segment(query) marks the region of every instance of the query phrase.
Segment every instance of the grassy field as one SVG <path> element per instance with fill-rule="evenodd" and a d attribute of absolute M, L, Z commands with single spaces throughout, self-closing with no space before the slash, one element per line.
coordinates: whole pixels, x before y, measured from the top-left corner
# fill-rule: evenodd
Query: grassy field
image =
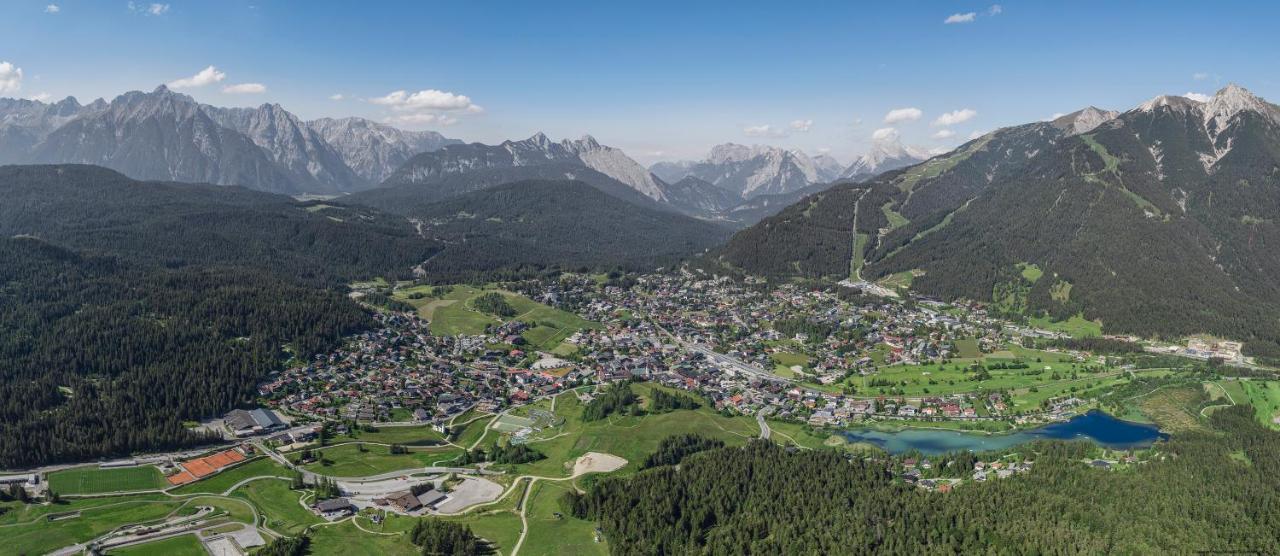
<path fill-rule="evenodd" d="M 1265 424 L 1273 428 L 1280 429 L 1279 425 L 1273 420 L 1280 416 L 1280 382 L 1274 381 L 1224 381 L 1228 382 L 1234 382 L 1240 385 L 1246 397 L 1247 402 L 1254 406 L 1258 418 Z M 1236 399 L 1237 403 L 1246 403 L 1246 400 Z"/>
<path fill-rule="evenodd" d="M 521 321 L 534 325 L 524 333 L 525 339 L 537 349 L 551 351 L 561 347 L 562 341 L 578 330 L 600 327 L 597 323 L 584 320 L 576 315 L 547 306 L 517 294 L 490 287 L 479 287 L 467 285 L 453 285 L 448 293 L 438 298 L 429 296 L 410 300 L 410 294 L 431 294 L 431 287 L 418 287 L 397 291 L 393 296 L 417 307 L 420 314 L 430 321 L 432 332 L 444 335 L 481 334 L 487 325 L 499 325 L 507 321 Z M 501 318 L 475 310 L 470 302 L 484 292 L 500 292 L 517 313 L 514 317 Z"/>
<path fill-rule="evenodd" d="M 335 525 L 316 528 L 311 535 L 312 540 L 308 554 L 312 556 L 349 556 L 367 554 L 375 554 L 387 556 L 419 556 L 422 550 L 413 546 L 405 535 L 375 535 L 362 531 L 349 521 Z"/>
<path fill-rule="evenodd" d="M 892 201 L 882 205 L 881 209 L 887 220 L 891 230 L 907 225 L 910 221 L 892 208 L 893 203 Z"/>
<path fill-rule="evenodd" d="M 1021 276 L 1028 281 L 1034 283 L 1038 281 L 1043 275 L 1043 270 L 1038 265 L 1030 263 L 1019 263 L 1018 266 Z"/>
<path fill-rule="evenodd" d="M 792 422 L 770 420 L 768 424 L 772 432 L 771 439 L 774 443 L 785 444 L 792 443 L 803 448 L 814 449 L 834 448 L 856 453 L 868 452 L 872 453 L 881 452 L 875 445 L 860 443 L 849 443 L 844 437 L 825 430 L 811 428 L 801 424 Z"/>
<path fill-rule="evenodd" d="M 1138 403 L 1139 409 L 1165 432 L 1174 433 L 1205 430 L 1205 426 L 1201 423 L 1198 413 L 1202 404 L 1208 400 L 1203 389 L 1195 386 L 1180 386 L 1159 389 L 1144 397 Z"/>
<path fill-rule="evenodd" d="M 392 444 L 400 444 L 408 446 L 427 446 L 445 443 L 444 436 L 427 425 L 414 425 L 412 426 L 381 426 L 377 432 L 360 431 L 351 439 L 359 441 Z"/>
<path fill-rule="evenodd" d="M 122 548 L 107 552 L 108 556 L 202 556 L 206 553 L 201 542 L 196 538 L 195 534 L 187 534 L 170 538 Z"/>
<path fill-rule="evenodd" d="M 96 466 L 57 471 L 48 475 L 49 486 L 57 493 L 67 495 L 148 490 L 165 488 L 169 485 L 155 466 L 143 466 L 108 469 L 101 469 Z"/>
<path fill-rule="evenodd" d="M 777 352 L 770 355 L 776 365 L 774 373 L 785 378 L 793 378 L 795 374 L 790 367 L 798 366 L 807 372 L 810 368 L 810 358 L 802 354 L 791 352 Z"/>
<path fill-rule="evenodd" d="M 607 544 L 594 541 L 595 523 L 566 516 L 562 518 L 555 517 L 555 513 L 560 511 L 557 503 L 560 496 L 574 487 L 564 482 L 540 481 L 534 484 L 526 512 L 529 529 L 524 543 L 521 548 L 521 554 L 554 556 L 564 554 L 587 555 L 608 555 Z"/>
<path fill-rule="evenodd" d="M 706 407 L 639 416 L 614 416 L 598 421 L 586 422 L 581 419 L 583 406 L 572 392 L 558 397 L 555 415 L 564 420 L 562 424 L 542 431 L 530 439 L 529 446 L 547 455 L 546 459 L 513 467 L 513 473 L 555 477 L 570 475 L 573 460 L 587 452 L 602 452 L 620 456 L 629 462 L 622 472 L 635 472 L 646 456 L 655 450 L 660 441 L 670 435 L 689 433 L 697 433 L 724 440 L 727 444 L 738 445 L 759 434 L 759 429 L 753 418 L 744 416 L 724 417 Z M 663 388 L 649 383 L 637 383 L 631 388 L 644 400 L 654 388 Z M 500 435 L 492 434 L 486 437 L 485 446 L 498 441 Z"/>
<path fill-rule="evenodd" d="M 904 271 L 886 276 L 877 281 L 878 284 L 889 289 L 908 288 L 912 285 L 915 276 L 913 271 Z"/>
<path fill-rule="evenodd" d="M 978 359 L 982 356 L 977 339 L 966 339 L 956 340 L 955 345 L 959 358 L 966 359 Z"/>
<path fill-rule="evenodd" d="M 1062 380 L 1067 380 L 1071 372 L 1081 367 L 1069 355 L 1029 349 L 1011 344 L 1007 349 L 984 355 L 980 358 L 959 358 L 951 360 L 950 364 L 933 363 L 913 365 L 899 365 L 881 366 L 876 373 L 867 377 L 852 377 L 848 383 L 856 387 L 861 395 L 877 394 L 879 387 L 870 387 L 871 380 L 889 380 L 907 396 L 920 396 L 1037 387 L 1053 382 L 1052 373 L 1058 372 Z M 1016 361 L 1028 363 L 1028 369 L 992 369 L 988 371 L 992 378 L 982 381 L 973 381 L 973 373 L 967 373 L 963 370 L 974 363 L 990 364 Z"/>
<path fill-rule="evenodd" d="M 1077 338 L 1099 336 L 1102 332 L 1102 325 L 1100 321 L 1091 321 L 1086 319 L 1081 315 L 1076 315 L 1065 321 L 1053 321 L 1047 317 L 1038 317 L 1029 319 L 1029 324 L 1036 328 L 1064 333 Z"/>
<path fill-rule="evenodd" d="M 248 483 L 234 491 L 232 496 L 246 499 L 255 505 L 264 516 L 263 523 L 272 530 L 289 535 L 299 534 L 309 525 L 325 522 L 298 503 L 303 493 L 290 490 L 288 482 L 274 479 L 263 479 Z"/>
<path fill-rule="evenodd" d="M 4 538 L 4 551 L 9 554 L 44 554 L 62 547 L 90 540 L 126 524 L 155 521 L 163 518 L 183 503 L 180 499 L 167 499 L 160 495 L 140 495 L 121 497 L 75 500 L 52 506 L 16 508 L 4 515 L 8 519 L 10 514 L 16 514 L 12 522 L 0 527 L 0 538 Z M 54 521 L 42 519 L 43 515 L 79 511 L 80 516 Z"/>
<path fill-rule="evenodd" d="M 451 459 L 460 454 L 460 450 L 447 446 L 439 448 L 413 450 L 406 454 L 390 454 L 389 446 L 373 445 L 365 445 L 367 451 L 361 452 L 359 446 L 364 444 L 357 442 L 338 446 L 319 448 L 323 455 L 323 459 L 332 462 L 328 466 L 318 461 L 302 466 L 306 469 L 324 475 L 339 477 L 356 477 L 429 466 L 438 461 Z"/>

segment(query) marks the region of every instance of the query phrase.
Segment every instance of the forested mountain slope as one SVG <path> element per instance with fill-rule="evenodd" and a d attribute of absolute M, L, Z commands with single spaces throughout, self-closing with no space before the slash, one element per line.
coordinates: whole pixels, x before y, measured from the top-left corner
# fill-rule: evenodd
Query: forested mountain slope
<path fill-rule="evenodd" d="M 292 354 L 303 358 L 333 348 L 341 338 L 372 324 L 364 309 L 333 288 L 357 278 L 412 276 L 412 267 L 438 251 L 436 244 L 420 237 L 407 221 L 365 209 L 329 207 L 235 187 L 138 182 L 101 167 L 63 165 L 0 167 L 0 302 L 0 417 L 0 468 L 127 454 L 135 451 L 189 445 L 203 440 L 183 427 L 181 422 L 206 418 L 253 401 L 257 383 Z"/>
<path fill-rule="evenodd" d="M 729 235 L 727 228 L 674 213 L 629 204 L 580 181 L 535 180 L 500 185 L 437 202 L 403 206 L 402 211 L 420 223 L 423 234 L 446 247 L 422 266 L 432 279 L 446 279 L 468 273 L 524 267 L 534 269 L 615 266 L 637 268 L 668 261 L 717 245 Z"/>
<path fill-rule="evenodd" d="M 927 294 L 992 301 L 999 310 L 1101 319 L 1107 331 L 1176 336 L 1205 331 L 1247 341 L 1252 353 L 1280 354 L 1280 259 L 1275 250 L 1280 241 L 1280 109 L 1232 85 L 1204 103 L 1180 97 L 1159 97 L 1121 115 L 1082 111 L 1067 119 L 1002 129 L 967 144 L 953 152 L 861 184 L 843 185 L 810 197 L 738 235 L 720 253 L 724 260 L 752 272 L 780 276 L 880 278 L 897 272 L 916 271 L 912 288 Z M 1036 265 L 1044 274 L 1034 281 L 1022 276 L 1024 265 Z"/>
<path fill-rule="evenodd" d="M 306 283 L 334 285 L 373 275 L 409 277 L 413 267 L 436 251 L 436 245 L 421 238 L 405 219 L 357 207 L 295 202 L 291 198 L 234 187 L 135 181 L 111 170 L 92 166 L 0 166 L 0 236 L 29 235 L 66 247 L 114 255 L 135 262 L 173 267 L 197 264 L 237 265 L 272 271 Z"/>

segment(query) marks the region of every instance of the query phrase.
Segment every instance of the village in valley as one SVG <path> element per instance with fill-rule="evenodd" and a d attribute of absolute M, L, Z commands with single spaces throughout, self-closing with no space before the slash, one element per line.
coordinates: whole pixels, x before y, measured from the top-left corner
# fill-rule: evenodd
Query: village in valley
<path fill-rule="evenodd" d="M 583 553 L 603 553 L 608 542 L 592 524 L 565 517 L 556 502 L 591 474 L 634 473 L 673 436 L 705 437 L 728 446 L 763 438 L 795 450 L 836 450 L 848 457 L 883 461 L 901 481 L 942 495 L 967 483 L 1010 478 L 1034 470 L 1035 451 L 1016 437 L 1050 426 L 1064 426 L 1098 409 L 1168 428 L 1179 423 L 1177 411 L 1202 413 L 1273 391 L 1270 383 L 1206 374 L 1205 366 L 1249 365 L 1237 343 L 1195 336 L 1184 346 L 1052 329 L 1008 318 L 979 303 L 946 303 L 880 287 L 779 285 L 683 270 L 654 274 L 577 275 L 480 285 L 370 282 L 352 285 L 351 297 L 365 304 L 378 326 L 345 339 L 341 349 L 296 361 L 258 385 L 259 405 L 191 425 L 223 441 L 212 449 L 46 469 L 0 477 L 17 497 L 71 500 L 80 509 L 44 514 L 51 524 L 99 515 L 92 538 L 26 541 L 42 551 L 110 550 L 192 537 L 209 551 L 243 555 L 279 536 L 307 533 L 318 545 L 341 546 L 378 539 L 387 551 L 424 515 L 464 523 L 502 553 L 548 553 L 571 544 Z M 1102 470 L 1124 469 L 1163 455 L 1149 443 L 1127 447 L 1077 443 L 1080 463 Z M 934 450 L 900 449 L 890 437 L 905 431 L 973 440 Z M 99 513 L 106 493 L 157 507 L 136 517 Z M 1198 406 L 1163 398 L 1167 386 L 1188 384 L 1205 391 Z"/>

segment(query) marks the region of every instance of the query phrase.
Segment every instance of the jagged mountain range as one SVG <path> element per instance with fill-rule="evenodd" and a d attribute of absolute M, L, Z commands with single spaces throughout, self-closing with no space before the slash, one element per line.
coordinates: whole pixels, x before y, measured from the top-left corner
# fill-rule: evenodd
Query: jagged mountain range
<path fill-rule="evenodd" d="M 667 182 L 676 182 L 687 177 L 692 177 L 725 190 L 741 201 L 757 196 L 789 193 L 819 182 L 830 182 L 838 178 L 838 165 L 830 156 L 823 156 L 820 162 L 799 151 L 763 145 L 748 146 L 731 143 L 714 146 L 705 160 L 699 161 L 659 162 L 653 165 L 650 170 Z"/>
<path fill-rule="evenodd" d="M 1280 354 L 1280 332 L 1274 316 L 1280 313 L 1280 259 L 1274 255 L 1280 233 L 1280 108 L 1232 84 L 1205 102 L 1164 95 L 1122 113 L 1088 108 L 1055 120 L 999 129 L 949 153 L 862 183 L 843 184 L 811 196 L 735 236 L 719 254 L 720 260 L 759 274 L 876 280 L 892 276 L 925 294 L 983 301 L 1002 313 L 1063 319 L 1077 315 L 1101 322 L 1105 331 L 1169 337 L 1205 332 L 1246 341 L 1255 354 Z"/>
<path fill-rule="evenodd" d="M 243 185 L 265 191 L 290 194 L 338 194 L 366 189 L 377 184 L 414 154 L 458 142 L 433 132 L 407 132 L 359 118 L 305 122 L 276 103 L 252 108 L 224 108 L 198 104 L 193 98 L 161 86 L 149 93 L 137 91 L 125 93 L 108 102 L 101 99 L 84 106 L 71 97 L 51 104 L 28 100 L 0 99 L 0 163 L 84 163 L 105 166 L 139 179 Z"/>
<path fill-rule="evenodd" d="M 856 159 L 839 173 L 838 178 L 842 180 L 863 181 L 883 173 L 919 163 L 931 157 L 930 153 L 918 148 L 904 146 L 895 139 L 875 141 L 869 151 Z"/>
<path fill-rule="evenodd" d="M 0 98 L 0 163 L 77 163 L 101 165 L 138 179 L 238 185 L 285 195 L 344 195 L 374 189 L 419 185 L 418 196 L 440 200 L 453 195 L 520 180 L 578 179 L 625 201 L 738 226 L 750 225 L 820 184 L 830 184 L 846 173 L 856 180 L 899 163 L 896 157 L 877 157 L 853 174 L 828 154 L 810 157 L 801 152 L 770 147 L 727 144 L 715 147 L 706 161 L 645 168 L 623 152 L 586 136 L 576 140 L 552 141 L 540 132 L 523 141 L 507 141 L 498 145 L 466 144 L 433 132 L 405 131 L 360 118 L 302 120 L 278 104 L 264 104 L 255 108 L 224 108 L 199 103 L 162 85 L 151 92 L 134 91 L 83 106 L 71 97 L 55 103 Z M 403 197 L 413 189 L 401 189 L 396 193 L 374 195 L 384 198 Z"/>
<path fill-rule="evenodd" d="M 840 180 L 862 181 L 881 173 L 917 163 L 929 158 L 929 154 L 920 149 L 903 146 L 896 139 L 874 143 L 871 150 L 846 167 L 827 153 L 811 157 L 800 151 L 761 145 L 747 146 L 731 143 L 714 146 L 706 158 L 700 161 L 655 162 L 649 169 L 656 175 L 669 183 L 692 177 L 725 190 L 741 201 L 749 201 L 757 197 L 786 195 L 809 189 L 818 184 L 830 184 Z"/>
<path fill-rule="evenodd" d="M 602 145 L 589 135 L 576 140 L 553 141 L 541 132 L 527 139 L 491 145 L 477 143 L 451 145 L 415 156 L 385 180 L 381 187 L 357 194 L 352 200 L 392 209 L 395 203 L 438 200 L 515 181 L 568 179 L 582 181 L 612 196 L 644 208 L 656 208 L 740 227 L 748 225 L 789 203 L 754 203 L 753 199 L 782 196 L 794 202 L 796 193 L 812 185 L 813 169 L 809 168 L 809 176 L 775 194 L 761 193 L 744 200 L 742 193 L 690 175 L 673 180 L 666 180 L 645 168 L 618 149 Z M 795 166 L 784 166 L 784 173 L 792 171 Z M 752 209 L 740 210 L 749 203 Z"/>

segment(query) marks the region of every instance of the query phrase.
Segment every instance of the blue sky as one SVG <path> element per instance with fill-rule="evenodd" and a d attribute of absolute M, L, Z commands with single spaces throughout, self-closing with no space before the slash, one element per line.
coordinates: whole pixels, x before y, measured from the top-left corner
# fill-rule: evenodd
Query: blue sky
<path fill-rule="evenodd" d="M 832 154 L 845 162 L 868 148 L 875 131 L 892 127 L 905 143 L 931 148 L 954 147 L 973 133 L 1044 118 L 1088 105 L 1125 110 L 1157 94 L 1210 93 L 1232 80 L 1271 100 L 1280 100 L 1280 43 L 1274 31 L 1280 4 L 1232 2 L 999 2 L 881 2 L 466 2 L 344 3 L 248 1 L 45 1 L 0 3 L 0 96 L 75 96 L 84 101 L 187 79 L 183 91 L 208 104 L 246 106 L 275 101 L 304 118 L 355 115 L 484 143 L 526 137 L 540 130 L 557 139 L 589 133 L 647 163 L 660 159 L 699 158 L 717 142 L 764 143 Z M 952 124 L 936 121 L 950 112 Z"/>

